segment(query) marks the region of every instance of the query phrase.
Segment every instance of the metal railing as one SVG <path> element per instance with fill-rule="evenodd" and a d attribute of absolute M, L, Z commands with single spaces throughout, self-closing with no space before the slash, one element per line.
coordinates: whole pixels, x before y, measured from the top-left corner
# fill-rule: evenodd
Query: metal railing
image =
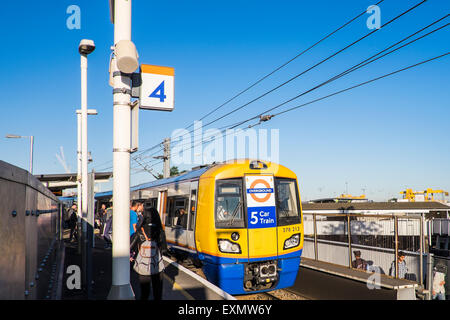
<path fill-rule="evenodd" d="M 325 214 L 316 213 L 312 214 L 304 213 L 304 231 L 305 229 L 303 256 L 308 258 L 371 272 L 375 272 L 397 278 L 410 280 L 420 284 L 424 284 L 424 251 L 425 243 L 423 219 L 420 217 L 385 215 Z M 399 261 L 399 252 L 405 256 L 403 262 Z M 358 254 L 362 260 L 355 259 Z"/>

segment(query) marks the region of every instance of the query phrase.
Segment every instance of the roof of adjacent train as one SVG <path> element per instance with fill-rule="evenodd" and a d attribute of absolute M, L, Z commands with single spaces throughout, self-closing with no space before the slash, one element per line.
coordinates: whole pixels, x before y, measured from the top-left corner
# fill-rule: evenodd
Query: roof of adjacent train
<path fill-rule="evenodd" d="M 146 183 L 140 184 L 130 188 L 131 191 L 134 191 L 148 188 L 155 187 L 180 181 L 191 180 L 199 177 L 208 170 L 212 166 L 206 166 L 201 168 L 194 170 L 175 176 L 169 178 L 156 180 Z M 95 194 L 95 198 L 107 197 L 112 196 L 112 191 L 108 191 Z"/>

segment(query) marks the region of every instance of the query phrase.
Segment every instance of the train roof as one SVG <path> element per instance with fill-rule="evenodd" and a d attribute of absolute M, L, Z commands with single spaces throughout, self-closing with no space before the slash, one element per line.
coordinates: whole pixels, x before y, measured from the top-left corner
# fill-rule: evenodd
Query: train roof
<path fill-rule="evenodd" d="M 211 164 L 210 166 L 201 167 L 201 168 L 194 170 L 175 176 L 168 178 L 156 180 L 149 182 L 137 185 L 130 188 L 130 191 L 135 191 L 164 185 L 180 181 L 190 180 L 198 178 L 210 168 L 211 168 Z M 108 191 L 95 194 L 95 198 L 109 197 L 112 196 L 112 191 Z"/>

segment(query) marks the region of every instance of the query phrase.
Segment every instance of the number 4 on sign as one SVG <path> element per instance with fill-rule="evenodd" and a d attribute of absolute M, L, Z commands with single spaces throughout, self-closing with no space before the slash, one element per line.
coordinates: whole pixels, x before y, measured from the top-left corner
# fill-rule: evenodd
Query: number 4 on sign
<path fill-rule="evenodd" d="M 160 85 L 149 95 L 149 97 L 158 98 L 160 99 L 160 102 L 164 102 L 165 98 L 166 100 L 166 95 L 164 93 L 164 81 L 162 81 Z"/>

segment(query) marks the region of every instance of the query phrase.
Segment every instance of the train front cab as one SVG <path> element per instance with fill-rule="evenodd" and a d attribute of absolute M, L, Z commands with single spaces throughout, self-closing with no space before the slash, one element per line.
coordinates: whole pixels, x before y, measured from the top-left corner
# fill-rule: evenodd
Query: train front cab
<path fill-rule="evenodd" d="M 296 175 L 290 170 L 278 164 L 267 162 L 260 168 L 255 168 L 254 162 L 248 160 L 239 164 L 225 164 L 216 166 L 207 171 L 199 180 L 200 195 L 198 204 L 199 208 L 196 226 L 196 248 L 203 265 L 203 270 L 208 279 L 230 294 L 245 294 L 278 289 L 292 286 L 297 276 L 303 244 L 303 229 L 299 191 Z"/>

